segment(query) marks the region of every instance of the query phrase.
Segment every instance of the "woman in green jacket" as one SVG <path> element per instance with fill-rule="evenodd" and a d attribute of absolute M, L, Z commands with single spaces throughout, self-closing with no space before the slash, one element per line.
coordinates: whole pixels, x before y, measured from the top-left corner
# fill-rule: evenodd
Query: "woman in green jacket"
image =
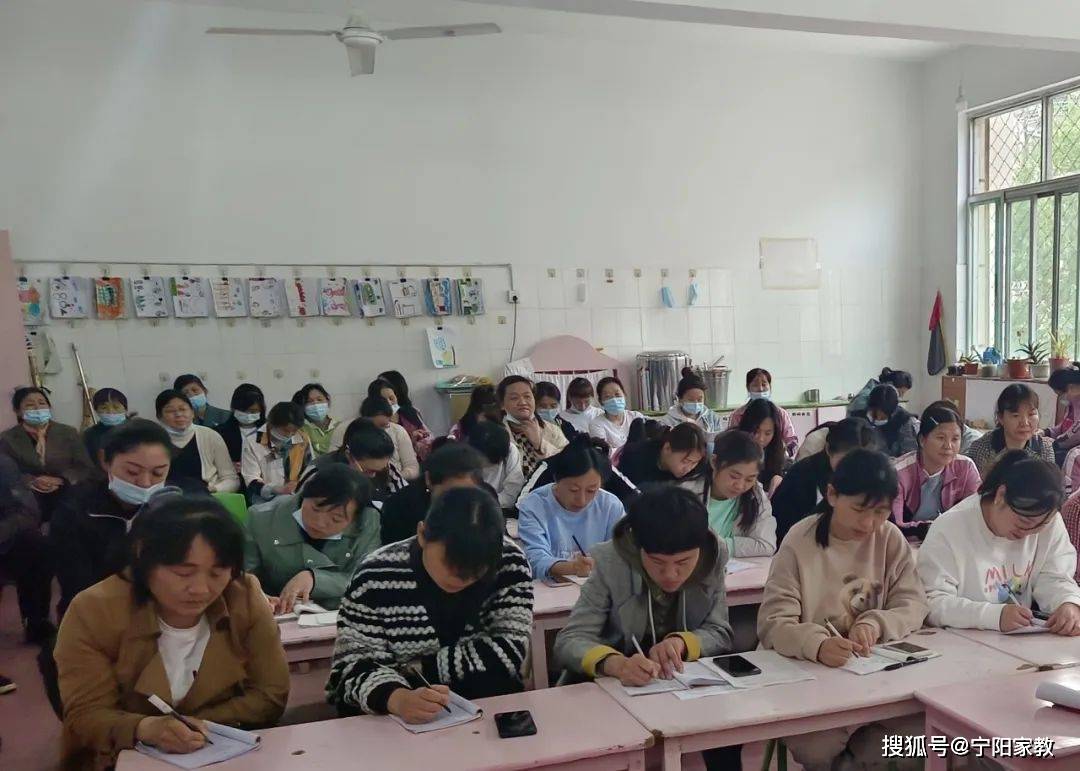
<path fill-rule="evenodd" d="M 297 602 L 313 601 L 331 610 L 337 607 L 356 567 L 365 556 L 380 546 L 380 524 L 378 511 L 371 506 L 372 485 L 363 474 L 347 466 L 332 464 L 312 475 L 298 493 L 280 497 L 250 510 L 246 529 L 245 570 L 256 575 L 270 598 L 276 613 L 290 613 Z"/>

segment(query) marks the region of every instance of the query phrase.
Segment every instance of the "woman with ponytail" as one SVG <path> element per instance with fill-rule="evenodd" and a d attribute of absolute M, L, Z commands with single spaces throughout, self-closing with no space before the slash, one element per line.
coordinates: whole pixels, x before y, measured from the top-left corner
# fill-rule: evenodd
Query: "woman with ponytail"
<path fill-rule="evenodd" d="M 706 386 L 703 379 L 687 366 L 681 371 L 682 377 L 677 386 L 677 401 L 660 421 L 667 426 L 676 427 L 684 423 L 690 423 L 699 427 L 711 437 L 724 429 L 720 416 L 706 405 Z"/>
<path fill-rule="evenodd" d="M 715 441 L 712 459 L 712 475 L 708 500 L 709 522 L 711 528 L 727 546 L 730 557 L 772 556 L 776 550 L 776 523 L 769 500 L 759 481 L 763 459 L 761 448 L 751 436 L 741 431 L 731 430 L 719 435 Z"/>
<path fill-rule="evenodd" d="M 619 460 L 618 469 L 622 478 L 614 477 L 608 488 L 625 501 L 648 489 L 660 485 L 672 484 L 689 490 L 704 500 L 709 474 L 708 459 L 709 449 L 706 434 L 694 423 L 682 423 L 673 428 L 664 427 L 660 436 L 640 442 L 627 444 Z"/>

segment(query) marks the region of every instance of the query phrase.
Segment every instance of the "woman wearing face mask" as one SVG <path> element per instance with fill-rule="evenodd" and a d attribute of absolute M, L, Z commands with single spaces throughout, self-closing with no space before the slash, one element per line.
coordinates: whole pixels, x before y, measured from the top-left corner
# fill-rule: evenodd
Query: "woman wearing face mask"
<path fill-rule="evenodd" d="M 548 422 L 536 414 L 536 405 L 532 381 L 517 375 L 504 378 L 497 387 L 497 397 L 505 414 L 505 423 L 521 454 L 523 477 L 528 480 L 545 459 L 550 457 L 565 447 L 568 442 L 563 432 L 556 424 Z"/>
<path fill-rule="evenodd" d="M 605 377 L 598 382 L 597 391 L 603 414 L 593 419 L 589 425 L 589 434 L 594 437 L 606 441 L 614 459 L 626 443 L 631 426 L 636 419 L 645 419 L 641 413 L 627 409 L 625 392 L 620 381 L 614 377 Z"/>
<path fill-rule="evenodd" d="M 541 381 L 536 383 L 534 390 L 536 402 L 536 415 L 546 422 L 553 423 L 559 427 L 568 441 L 572 439 L 578 432 L 571 423 L 562 417 L 560 409 L 562 396 L 558 387 L 553 383 L 546 381 Z"/>
<path fill-rule="evenodd" d="M 100 465 L 100 451 L 106 436 L 112 429 L 125 423 L 128 419 L 128 402 L 126 396 L 118 390 L 113 388 L 101 388 L 94 392 L 91 402 L 97 422 L 83 431 L 83 440 L 89 457 L 95 465 Z"/>
<path fill-rule="evenodd" d="M 488 421 L 501 423 L 504 417 L 496 395 L 495 385 L 482 384 L 475 387 L 470 395 L 470 401 L 460 420 L 453 426 L 448 434 L 448 438 L 459 441 L 467 436 L 477 422 Z"/>
<path fill-rule="evenodd" d="M 391 461 L 406 479 L 411 481 L 419 476 L 420 470 L 418 459 L 407 431 L 392 420 L 394 413 L 389 402 L 384 397 L 367 397 L 362 403 L 360 409 L 360 417 L 369 419 L 390 437 L 396 447 Z M 332 444 L 332 449 L 337 450 L 344 439 L 344 428 L 339 430 L 340 438 L 337 442 Z"/>
<path fill-rule="evenodd" d="M 830 667 L 840 667 L 853 656 L 867 656 L 876 643 L 901 639 L 920 628 L 929 610 L 916 570 L 913 553 L 900 531 L 888 522 L 892 500 L 899 491 L 891 459 L 879 452 L 856 448 L 837 465 L 818 513 L 793 526 L 772 562 L 758 616 L 758 633 L 762 646 L 789 657 L 815 661 Z M 924 728 L 921 715 L 815 732 L 784 739 L 797 762 L 808 768 L 865 767 L 884 767 L 880 753 L 884 735 L 920 735 Z M 829 621 L 843 637 L 832 636 L 824 622 Z M 849 598 L 857 594 L 866 599 L 854 606 Z"/>
<path fill-rule="evenodd" d="M 368 396 L 377 395 L 371 391 L 377 387 L 378 393 L 396 406 L 394 420 L 408 432 L 414 444 L 414 450 L 422 462 L 432 450 L 433 436 L 427 427 L 420 412 L 411 399 L 409 387 L 404 377 L 399 371 L 389 370 L 379 374 L 377 379 L 369 388 Z"/>
<path fill-rule="evenodd" d="M 295 402 L 280 402 L 270 409 L 266 423 L 245 441 L 241 463 L 241 471 L 250 503 L 255 504 L 285 495 L 291 495 L 296 492 L 303 474 L 314 458 L 309 440 L 302 430 L 305 419 L 304 410 Z"/>
<path fill-rule="evenodd" d="M 336 448 L 333 445 L 333 440 L 341 422 L 329 415 L 331 400 L 327 391 L 319 383 L 308 383 L 293 395 L 292 401 L 304 410 L 305 420 L 302 429 L 316 457 L 324 455 Z"/>
<path fill-rule="evenodd" d="M 535 490 L 518 503 L 519 534 L 535 578 L 542 579 L 589 575 L 594 565 L 590 553 L 596 544 L 610 539 L 615 525 L 625 512 L 622 504 L 617 497 L 602 488 L 611 472 L 610 464 L 605 454 L 593 447 L 589 438 L 583 435 L 576 437 L 558 454 L 547 461 L 555 482 Z"/>
<path fill-rule="evenodd" d="M 49 536 L 55 555 L 61 594 L 57 613 L 61 616 L 76 594 L 120 569 L 126 556 L 126 535 L 143 506 L 156 494 L 180 493 L 179 487 L 166 488 L 173 448 L 168 434 L 158 425 L 150 421 L 136 418 L 110 432 L 102 451 L 102 465 L 106 480 L 91 480 L 69 488 L 61 499 L 50 527 Z"/>
<path fill-rule="evenodd" d="M 762 368 L 753 368 L 746 373 L 746 385 L 748 396 L 747 403 L 735 409 L 729 417 L 728 426 L 734 426 L 738 425 L 746 408 L 754 401 L 758 399 L 772 400 L 772 377 L 770 372 Z M 798 437 L 789 413 L 777 404 L 780 421 L 779 430 L 787 453 L 793 456 L 798 446 Z"/>
<path fill-rule="evenodd" d="M 333 463 L 307 480 L 298 494 L 283 496 L 254 508 L 246 523 L 244 569 L 258 578 L 278 614 L 293 612 L 295 603 L 312 601 L 328 609 L 336 609 L 353 573 L 362 559 L 380 545 L 379 512 L 371 506 L 371 483 L 357 470 Z"/>
<path fill-rule="evenodd" d="M 776 550 L 776 525 L 770 502 L 758 480 L 763 457 L 760 446 L 750 435 L 738 430 L 730 430 L 719 435 L 714 444 L 708 500 L 709 526 L 725 543 L 730 557 L 772 556 Z"/>
<path fill-rule="evenodd" d="M 590 424 L 593 419 L 602 415 L 604 411 L 594 404 L 595 392 L 593 385 L 587 378 L 579 377 L 572 380 L 567 387 L 566 408 L 560 413 L 561 417 L 579 433 L 588 433 Z"/>
<path fill-rule="evenodd" d="M 1020 449 L 1035 457 L 1039 457 L 1051 463 L 1055 462 L 1053 442 L 1050 438 L 1039 434 L 1039 399 L 1037 393 L 1025 384 L 1015 383 L 1004 388 L 998 398 L 995 411 L 997 427 L 974 442 L 966 453 L 975 463 L 981 477 L 985 479 L 992 464 L 1005 450 Z"/>
<path fill-rule="evenodd" d="M 185 374 L 176 378 L 173 385 L 173 390 L 181 393 L 187 397 L 195 413 L 195 424 L 211 428 L 215 428 L 228 420 L 230 416 L 230 412 L 212 405 L 208 403 L 208 392 L 202 380 L 194 374 Z"/>
<path fill-rule="evenodd" d="M 706 386 L 702 378 L 688 367 L 682 370 L 682 378 L 678 383 L 676 393 L 677 401 L 660 421 L 665 425 L 674 427 L 686 422 L 692 423 L 698 426 L 711 438 L 724 429 L 719 415 L 705 404 L 706 394 Z"/>
<path fill-rule="evenodd" d="M 886 384 L 875 387 L 869 395 L 865 417 L 879 434 L 882 442 L 882 449 L 890 456 L 896 458 L 916 450 L 918 446 L 916 437 L 919 427 L 919 420 L 900 405 L 898 393 L 894 387 Z"/>
<path fill-rule="evenodd" d="M 22 387 L 15 390 L 11 403 L 17 419 L 17 424 L 0 435 L 0 450 L 13 459 L 38 502 L 43 521 L 48 522 L 64 488 L 94 476 L 96 471 L 76 428 L 54 421 L 50 401 L 45 391 L 35 387 Z"/>
<path fill-rule="evenodd" d="M 348 424 L 344 433 L 342 446 L 335 451 L 316 459 L 313 468 L 320 469 L 336 463 L 348 465 L 368 477 L 373 486 L 373 499 L 380 504 L 396 492 L 406 487 L 408 483 L 393 460 L 395 449 L 394 441 L 370 419 L 361 417 Z M 306 480 L 301 478 L 301 484 Z"/>
<path fill-rule="evenodd" d="M 731 651 L 732 631 L 728 620 L 724 583 L 727 555 L 708 526 L 708 514 L 699 496 L 674 487 L 660 487 L 645 493 L 630 505 L 627 514 L 616 526 L 611 540 L 594 548 L 592 577 L 586 582 L 565 628 L 560 631 L 555 641 L 554 659 L 574 678 L 614 677 L 627 686 L 642 686 L 658 678 L 670 679 L 687 662 Z M 704 751 L 706 768 L 727 771 L 741 769 L 741 747 Z M 635 639 L 647 655 L 636 653 Z"/>
<path fill-rule="evenodd" d="M 612 476 L 607 488 L 625 502 L 641 493 L 659 485 L 675 485 L 689 490 L 705 501 L 709 472 L 708 462 L 709 444 L 705 434 L 695 423 L 681 423 L 672 429 L 664 425 L 660 437 L 626 445 L 619 459 L 617 475 Z"/>
<path fill-rule="evenodd" d="M 774 495 L 792 463 L 787 453 L 779 428 L 781 422 L 778 407 L 769 400 L 757 399 L 746 406 L 738 423 L 732 424 L 737 429 L 750 435 L 763 451 L 763 462 L 759 481 L 770 498 Z"/>
<path fill-rule="evenodd" d="M 959 454 L 961 441 L 961 420 L 954 410 L 931 405 L 922 413 L 918 436 L 919 450 L 896 459 L 895 464 L 900 492 L 893 502 L 892 519 L 908 537 L 924 538 L 931 523 L 943 512 L 975 493 L 980 483 L 980 474 L 971 458 Z"/>
<path fill-rule="evenodd" d="M 182 487 L 198 489 L 201 482 L 201 489 L 209 493 L 224 492 L 236 492 L 240 486 L 240 478 L 236 471 L 222 437 L 214 430 L 194 423 L 194 410 L 188 398 L 178 391 L 167 390 L 160 393 L 156 399 L 155 406 L 157 418 L 169 435 L 174 449 L 169 481 Z"/>
<path fill-rule="evenodd" d="M 864 418 L 853 417 L 831 424 L 826 431 L 825 446 L 823 450 L 795 463 L 790 469 L 771 500 L 774 515 L 777 525 L 777 543 L 782 543 L 789 529 L 797 522 L 813 514 L 825 495 L 834 470 L 845 455 L 857 448 L 879 449 L 880 440 L 877 434 Z"/>
<path fill-rule="evenodd" d="M 357 569 L 339 608 L 338 634 L 326 697 L 344 713 L 395 714 L 408 723 L 426 723 L 444 713 L 451 691 L 470 700 L 522 690 L 521 671 L 528 649 L 532 623 L 533 585 L 529 566 L 520 549 L 503 535 L 505 524 L 497 502 L 488 492 L 473 487 L 449 490 L 436 499 L 413 537 L 387 546 L 368 556 Z"/>
<path fill-rule="evenodd" d="M 175 499 L 153 506 L 136 521 L 128 563 L 124 571 L 98 583 L 75 598 L 60 630 L 55 651 L 64 710 L 62 762 L 63 768 L 102 769 L 114 767 L 118 753 L 142 742 L 169 754 L 185 754 L 203 748 L 206 735 L 155 709 L 146 696 L 155 693 L 201 730 L 205 720 L 245 729 L 270 727 L 282 716 L 289 692 L 289 672 L 275 622 L 256 578 L 243 573 L 243 532 L 225 509 L 213 499 Z"/>
<path fill-rule="evenodd" d="M 1046 616 L 1045 625 L 1052 634 L 1080 636 L 1080 590 L 1074 578 L 1077 557 L 1058 511 L 1064 499 L 1061 473 L 1052 464 L 1018 450 L 1008 450 L 994 464 L 975 494 L 938 517 L 918 553 L 918 567 L 930 604 L 930 623 L 939 626 L 1010 631 L 1045 623 L 1034 616 L 1030 608 L 1034 601 Z"/>
<path fill-rule="evenodd" d="M 265 422 L 267 409 L 263 392 L 255 385 L 243 383 L 234 390 L 230 405 L 232 412 L 231 417 L 215 429 L 224 440 L 235 469 L 240 473 L 244 442 L 256 433 Z"/>

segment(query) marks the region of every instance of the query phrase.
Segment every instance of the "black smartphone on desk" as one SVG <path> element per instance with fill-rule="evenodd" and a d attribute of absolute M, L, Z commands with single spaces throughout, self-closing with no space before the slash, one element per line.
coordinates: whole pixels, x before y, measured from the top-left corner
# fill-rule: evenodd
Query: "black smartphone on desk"
<path fill-rule="evenodd" d="M 716 656 L 711 660 L 715 665 L 733 677 L 741 677 L 757 675 L 761 675 L 761 670 L 755 665 L 747 659 L 738 655 Z"/>
<path fill-rule="evenodd" d="M 494 719 L 500 738 L 513 738 L 534 735 L 538 732 L 531 714 L 528 710 L 510 712 L 494 714 Z"/>

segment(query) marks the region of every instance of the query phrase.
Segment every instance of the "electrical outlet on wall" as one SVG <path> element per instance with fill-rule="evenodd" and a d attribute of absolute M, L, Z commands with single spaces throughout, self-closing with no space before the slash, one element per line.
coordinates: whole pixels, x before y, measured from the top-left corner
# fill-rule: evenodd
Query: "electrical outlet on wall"
<path fill-rule="evenodd" d="M 516 290 L 508 290 L 507 297 L 507 302 L 510 304 L 515 305 L 520 303 L 520 297 Z"/>

